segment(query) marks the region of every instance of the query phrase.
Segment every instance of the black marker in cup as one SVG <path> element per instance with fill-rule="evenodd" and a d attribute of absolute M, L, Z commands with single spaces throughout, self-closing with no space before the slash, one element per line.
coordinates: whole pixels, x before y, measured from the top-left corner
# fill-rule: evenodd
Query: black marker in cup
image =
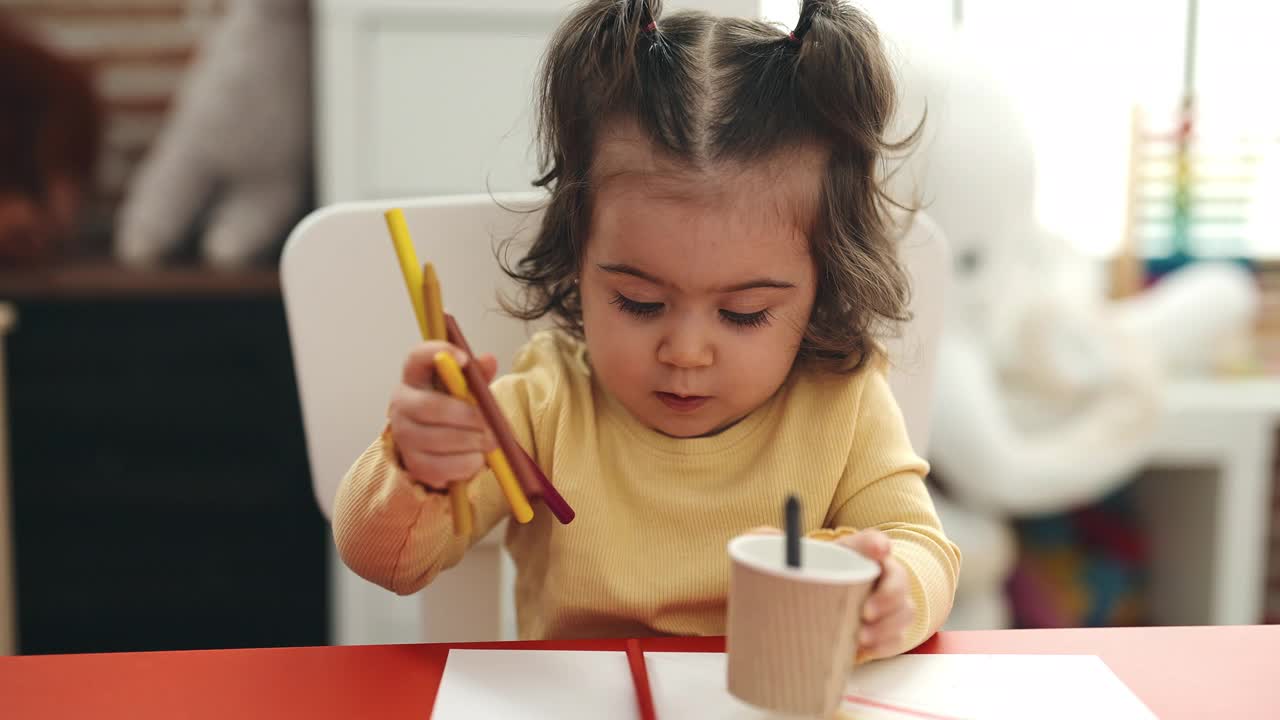
<path fill-rule="evenodd" d="M 799 568 L 801 564 L 800 517 L 799 499 L 794 495 L 789 495 L 786 501 L 785 507 L 786 565 L 791 568 Z"/>

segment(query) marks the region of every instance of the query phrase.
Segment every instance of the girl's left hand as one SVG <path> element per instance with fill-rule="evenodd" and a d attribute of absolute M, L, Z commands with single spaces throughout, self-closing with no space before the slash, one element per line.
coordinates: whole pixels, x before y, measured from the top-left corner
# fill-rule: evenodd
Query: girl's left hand
<path fill-rule="evenodd" d="M 859 662 L 893 656 L 899 652 L 902 638 L 915 619 L 915 605 L 908 593 L 909 585 L 907 571 L 891 554 L 891 542 L 888 536 L 879 530 L 869 529 L 836 538 L 834 542 L 847 546 L 881 565 L 881 573 L 870 595 L 864 603 L 862 623 L 857 640 L 857 658 Z M 757 527 L 748 534 L 781 534 L 782 530 L 772 527 Z"/>
<path fill-rule="evenodd" d="M 881 574 L 863 607 L 862 624 L 857 640 L 859 661 L 893 656 L 900 651 L 902 638 L 915 619 L 915 606 L 908 593 L 909 583 L 906 570 L 891 554 L 891 543 L 888 536 L 877 530 L 864 530 L 838 538 L 835 542 L 849 547 L 881 565 Z"/>

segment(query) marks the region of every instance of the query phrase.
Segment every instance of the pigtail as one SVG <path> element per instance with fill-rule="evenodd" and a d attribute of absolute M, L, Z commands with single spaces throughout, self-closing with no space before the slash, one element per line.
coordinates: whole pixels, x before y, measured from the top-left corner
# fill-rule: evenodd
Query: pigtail
<path fill-rule="evenodd" d="M 891 154 L 909 149 L 918 140 L 923 123 L 904 139 L 894 141 L 885 137 L 895 110 L 897 98 L 892 67 L 884 51 L 878 30 L 866 14 L 837 0 L 805 0 L 797 27 L 787 39 L 795 50 L 795 75 L 800 113 L 816 119 L 818 130 L 832 146 L 822 202 L 827 206 L 820 215 L 825 225 L 819 231 L 844 240 L 819 244 L 815 258 L 824 269 L 820 290 L 830 301 L 816 309 L 807 339 L 813 354 L 864 359 L 872 351 L 869 335 L 887 335 L 887 330 L 910 318 L 908 309 L 910 289 L 908 277 L 897 260 L 892 207 L 900 207 L 884 189 L 883 164 Z M 863 334 L 863 346 L 851 354 L 846 341 L 826 342 L 848 334 L 840 326 L 858 306 L 879 326 Z"/>
<path fill-rule="evenodd" d="M 597 115 L 620 93 L 635 85 L 637 74 L 635 63 L 636 53 L 647 17 L 651 15 L 650 3 L 644 0 L 592 0 L 585 3 L 559 27 L 543 60 L 538 98 L 540 162 L 543 174 L 534 185 L 547 186 L 557 178 L 566 166 L 575 166 L 571 152 L 589 150 L 589 143 L 583 142 L 584 134 L 589 132 Z"/>
<path fill-rule="evenodd" d="M 523 287 L 520 299 L 499 298 L 506 313 L 528 322 L 552 313 L 562 328 L 577 335 L 581 333 L 581 304 L 576 279 L 589 221 L 587 182 L 598 117 L 608 111 L 615 98 L 635 87 L 637 75 L 635 60 L 650 4 L 631 0 L 590 0 L 580 5 L 559 27 L 542 62 L 537 96 L 539 165 L 540 175 L 533 184 L 551 191 L 542 226 L 532 245 L 514 266 L 509 262 L 510 239 L 501 247 L 498 258 L 504 272 Z"/>
<path fill-rule="evenodd" d="M 698 56 L 702 38 L 710 22 L 708 18 L 696 16 L 683 16 L 670 22 L 659 20 L 662 4 L 660 0 L 638 0 L 651 24 L 646 24 L 641 37 L 642 48 L 636 59 L 637 79 L 634 113 L 659 145 L 678 156 L 696 152 L 700 136 L 697 131 L 700 104 L 696 101 L 700 94 L 696 90 L 700 85 Z"/>
<path fill-rule="evenodd" d="M 788 42 L 797 47 L 802 46 L 804 38 L 812 25 L 813 17 L 823 3 L 806 0 L 802 5 L 801 12 L 795 28 L 788 36 Z"/>
<path fill-rule="evenodd" d="M 920 128 L 902 142 L 887 142 L 884 135 L 894 111 L 896 94 L 891 67 L 874 24 L 863 13 L 838 0 L 806 0 L 793 30 L 765 32 L 759 24 L 748 22 L 721 25 L 726 41 L 719 44 L 713 67 L 725 68 L 721 85 L 730 89 L 718 104 L 714 133 L 715 157 L 755 158 L 809 142 L 829 148 L 820 208 L 811 231 L 811 249 L 820 272 L 818 298 L 801 350 L 801 358 L 831 361 L 855 370 L 874 352 L 873 335 L 885 336 L 897 324 L 908 319 L 909 282 L 897 259 L 891 198 L 882 190 L 880 166 L 887 153 L 911 146 Z M 857 318 L 855 332 L 850 332 L 850 318 Z"/>
<path fill-rule="evenodd" d="M 848 139 L 854 144 L 872 148 L 883 147 L 883 134 L 893 113 L 896 97 L 891 66 L 884 54 L 878 30 L 864 13 L 837 0 L 805 0 L 801 18 L 792 34 L 796 53 L 796 83 L 806 111 L 812 112 L 834 137 Z"/>
<path fill-rule="evenodd" d="M 634 115 L 660 145 L 679 155 L 689 151 L 695 141 L 695 88 L 701 63 L 691 61 L 710 20 L 700 17 L 683 17 L 669 24 L 662 21 L 662 0 L 592 0 L 582 5 L 558 30 L 543 63 L 538 103 L 541 176 L 534 182 L 537 187 L 549 186 L 566 168 L 587 166 L 569 155 L 577 149 L 588 153 L 595 138 L 591 136 L 604 117 Z"/>
<path fill-rule="evenodd" d="M 498 258 L 505 272 L 524 287 L 524 297 L 516 303 L 503 299 L 504 308 L 517 319 L 534 320 L 551 312 L 567 331 L 580 332 L 580 297 L 572 278 L 576 276 L 590 217 L 589 177 L 596 133 L 608 117 L 637 116 L 656 141 L 676 153 L 687 151 L 693 133 L 687 98 L 696 93 L 671 93 L 671 84 L 693 84 L 697 64 L 688 62 L 688 51 L 701 35 L 688 23 L 661 23 L 662 0 L 587 0 L 559 27 L 542 62 L 537 101 L 540 175 L 533 184 L 552 191 L 541 230 L 526 254 L 514 267 L 506 260 L 506 246 Z"/>

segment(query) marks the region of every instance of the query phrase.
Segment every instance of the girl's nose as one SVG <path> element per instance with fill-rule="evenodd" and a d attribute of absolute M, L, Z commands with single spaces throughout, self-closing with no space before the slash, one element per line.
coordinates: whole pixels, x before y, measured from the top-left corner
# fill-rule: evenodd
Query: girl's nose
<path fill-rule="evenodd" d="M 714 360 L 714 350 L 708 334 L 699 327 L 699 323 L 690 319 L 674 319 L 661 341 L 658 350 L 658 362 L 681 368 L 692 369 L 710 366 Z"/>

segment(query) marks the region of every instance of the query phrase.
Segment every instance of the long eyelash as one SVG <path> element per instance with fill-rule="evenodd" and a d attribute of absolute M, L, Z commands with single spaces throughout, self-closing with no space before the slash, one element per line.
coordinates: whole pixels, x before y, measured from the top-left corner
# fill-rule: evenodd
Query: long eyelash
<path fill-rule="evenodd" d="M 771 314 L 767 309 L 752 313 L 737 313 L 725 310 L 720 310 L 721 317 L 726 321 L 735 326 L 747 328 L 754 328 L 764 326 L 769 324 L 772 318 Z"/>
<path fill-rule="evenodd" d="M 626 297 L 619 293 L 615 293 L 614 297 L 610 302 L 625 312 L 640 318 L 647 318 L 655 316 L 660 313 L 663 307 L 663 303 L 646 303 L 635 301 Z"/>

